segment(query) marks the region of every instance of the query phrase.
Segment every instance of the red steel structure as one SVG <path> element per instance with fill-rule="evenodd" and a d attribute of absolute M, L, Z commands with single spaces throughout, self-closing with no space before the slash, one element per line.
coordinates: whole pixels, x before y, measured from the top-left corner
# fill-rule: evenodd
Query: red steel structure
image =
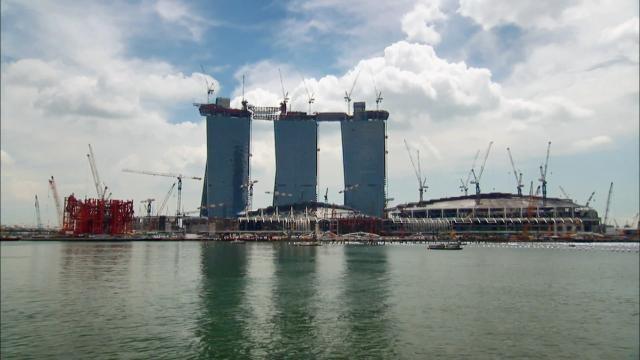
<path fill-rule="evenodd" d="M 63 223 L 63 232 L 76 235 L 93 234 L 99 234 L 120 235 L 132 231 L 134 212 L 133 201 L 95 199 L 91 198 L 83 200 L 78 200 L 73 194 L 65 199 Z"/>

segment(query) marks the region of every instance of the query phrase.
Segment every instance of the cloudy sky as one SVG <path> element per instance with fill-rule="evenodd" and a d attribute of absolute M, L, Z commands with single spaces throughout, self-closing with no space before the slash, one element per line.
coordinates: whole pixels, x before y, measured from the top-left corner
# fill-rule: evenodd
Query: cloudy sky
<path fill-rule="evenodd" d="M 429 187 L 427 198 L 460 195 L 459 178 L 466 178 L 476 152 L 494 141 L 481 184 L 484 191 L 515 192 L 515 182 L 506 150 L 510 146 L 517 166 L 523 173 L 526 193 L 532 180 L 535 188 L 548 141 L 552 141 L 549 174 L 549 195 L 561 197 L 560 186 L 577 202 L 584 203 L 592 191 L 596 191 L 594 207 L 604 213 L 609 182 L 614 181 L 611 215 L 622 225 L 637 213 L 639 193 L 639 87 L 639 28 L 637 0 L 487 0 L 397 1 L 343 0 L 240 1 L 236 2 L 148 0 L 136 2 L 19 1 L 3 0 L 1 6 L 1 218 L 2 224 L 35 224 L 34 195 L 39 195 L 45 224 L 55 224 L 53 201 L 46 180 L 55 175 L 61 195 L 96 195 L 86 155 L 88 142 L 92 144 L 100 174 L 115 198 L 134 199 L 137 205 L 145 198 L 163 199 L 173 179 L 123 173 L 122 168 L 174 172 L 202 177 L 205 163 L 205 123 L 191 103 L 206 100 L 205 78 L 216 85 L 216 92 L 239 105 L 242 75 L 246 75 L 245 94 L 251 104 L 276 106 L 281 96 L 279 67 L 294 110 L 307 111 L 305 84 L 316 97 L 312 111 L 346 111 L 343 95 L 360 72 L 352 97 L 375 107 L 374 87 L 383 92 L 382 108 L 389 110 L 389 194 L 394 204 L 417 200 L 417 184 L 402 139 L 419 151 Z M 254 207 L 271 204 L 266 191 L 273 187 L 274 160 L 272 123 L 255 121 L 253 135 L 252 177 L 258 179 Z M 339 126 L 321 123 L 319 187 L 329 189 L 329 201 L 341 203 L 342 174 Z M 202 182 L 185 180 L 183 193 L 185 210 L 197 209 Z M 175 212 L 175 198 L 170 201 L 170 210 Z"/>

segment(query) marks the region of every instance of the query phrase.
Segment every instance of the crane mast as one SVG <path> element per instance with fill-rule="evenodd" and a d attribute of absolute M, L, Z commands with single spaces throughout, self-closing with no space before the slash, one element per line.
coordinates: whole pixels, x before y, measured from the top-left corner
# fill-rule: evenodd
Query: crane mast
<path fill-rule="evenodd" d="M 63 224 L 63 211 L 62 206 L 55 181 L 53 176 L 51 176 L 51 177 L 48 181 L 53 195 L 56 208 L 57 216 L 59 225 L 62 230 Z"/>
<path fill-rule="evenodd" d="M 473 170 L 475 168 L 476 162 L 479 156 L 481 150 L 477 150 L 476 154 L 475 154 L 471 169 L 468 173 L 467 175 L 466 182 L 461 179 L 460 180 L 461 184 L 460 188 L 462 192 L 463 190 L 465 194 L 465 197 L 468 193 L 468 185 L 470 181 Z"/>
<path fill-rule="evenodd" d="M 484 157 L 482 165 L 480 171 L 480 173 L 476 175 L 475 170 L 476 169 L 472 168 L 471 172 L 474 178 L 474 179 L 471 183 L 475 184 L 476 191 L 476 195 L 480 195 L 481 192 L 480 187 L 480 181 L 484 171 L 486 163 L 487 160 L 492 146 L 493 145 L 493 141 L 492 140 L 489 144 Z"/>
<path fill-rule="evenodd" d="M 518 196 L 522 196 L 522 190 L 523 186 L 522 181 L 522 173 L 517 170 L 514 163 L 511 152 L 509 147 L 507 147 L 507 150 L 515 179 L 516 181 L 517 188 L 517 192 Z"/>
<path fill-rule="evenodd" d="M 419 202 L 423 202 L 424 191 L 429 187 L 426 184 L 426 178 L 422 178 L 421 169 L 419 155 L 419 150 L 416 150 L 417 156 L 417 166 L 414 160 L 409 146 L 405 139 L 404 141 L 405 147 L 409 156 L 413 169 L 418 181 L 419 186 L 418 191 L 419 189 Z"/>
<path fill-rule="evenodd" d="M 541 182 L 541 186 L 542 190 L 543 200 L 546 200 L 547 194 L 547 173 L 550 150 L 551 142 L 550 140 L 548 143 L 545 160 L 544 167 L 541 164 L 540 168 L 540 172 L 541 176 L 539 180 Z"/>

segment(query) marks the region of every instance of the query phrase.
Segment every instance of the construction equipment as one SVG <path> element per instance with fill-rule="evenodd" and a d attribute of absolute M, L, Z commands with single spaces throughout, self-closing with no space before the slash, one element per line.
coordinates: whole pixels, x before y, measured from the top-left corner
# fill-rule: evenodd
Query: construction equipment
<path fill-rule="evenodd" d="M 106 192 L 108 188 L 106 185 L 101 182 L 96 164 L 94 155 L 91 144 L 88 144 L 89 149 L 89 153 L 86 155 L 88 159 L 90 166 L 98 198 L 103 199 L 105 198 Z"/>
<path fill-rule="evenodd" d="M 157 211 L 157 216 L 161 216 L 166 206 L 167 202 L 171 195 L 176 185 L 176 182 L 174 182 L 171 186 L 169 190 L 165 196 L 160 206 Z"/>
<path fill-rule="evenodd" d="M 493 144 L 493 141 L 490 141 L 484 157 L 483 163 L 480 170 L 479 174 L 476 175 L 475 170 L 476 169 L 472 168 L 471 172 L 474 178 L 475 179 L 470 182 L 475 185 L 476 191 L 476 195 L 480 195 L 481 192 L 480 187 L 480 181 L 482 177 L 485 167 L 491 148 Z"/>
<path fill-rule="evenodd" d="M 325 190 L 324 199 L 325 204 L 329 203 L 328 202 L 328 186 Z"/>
<path fill-rule="evenodd" d="M 375 93 L 376 99 L 375 98 L 376 106 L 376 111 L 380 110 L 379 109 L 379 104 L 383 101 L 382 92 L 378 90 L 377 85 L 375 79 L 375 78 L 372 74 L 372 78 L 373 80 Z"/>
<path fill-rule="evenodd" d="M 404 143 L 410 160 L 419 184 L 419 201 L 423 203 L 423 199 L 424 191 L 429 187 L 426 184 L 426 177 L 424 178 L 422 177 L 420 160 L 419 155 L 419 150 L 416 150 L 417 158 L 417 167 L 415 163 L 411 152 L 410 148 L 405 138 Z"/>
<path fill-rule="evenodd" d="M 55 181 L 53 176 L 51 176 L 51 177 L 48 181 L 53 195 L 57 213 L 58 222 L 61 229 L 62 229 L 63 225 L 63 211 L 62 206 Z"/>
<path fill-rule="evenodd" d="M 287 113 L 287 104 L 289 100 L 288 94 L 285 90 L 283 83 L 282 76 L 280 68 L 278 68 L 279 76 L 280 79 L 282 92 L 283 98 L 282 102 L 280 103 L 281 107 L 281 114 L 283 115 Z"/>
<path fill-rule="evenodd" d="M 313 92 L 310 93 L 307 86 L 306 81 L 303 77 L 303 82 L 307 96 L 308 107 L 308 111 L 307 114 L 311 114 L 311 104 L 315 101 L 314 94 Z"/>
<path fill-rule="evenodd" d="M 559 188 L 561 192 L 564 196 L 565 198 L 570 200 L 571 198 L 567 193 L 562 186 L 559 186 Z"/>
<path fill-rule="evenodd" d="M 522 178 L 523 174 L 516 169 L 512 156 L 511 152 L 509 147 L 507 147 L 507 150 L 515 179 L 516 181 L 517 188 L 517 192 L 518 196 L 522 196 L 522 187 L 523 189 Z"/>
<path fill-rule="evenodd" d="M 36 221 L 37 229 L 41 230 L 43 227 L 41 217 L 40 207 L 38 197 L 36 193 L 35 198 L 35 205 L 36 217 Z"/>
<path fill-rule="evenodd" d="M 345 89 L 345 95 L 344 99 L 347 104 L 347 114 L 350 114 L 351 105 L 350 107 L 351 101 L 352 101 L 351 96 L 356 84 L 360 74 L 361 69 L 360 68 L 352 84 L 352 86 L 349 92 L 348 93 Z"/>
<path fill-rule="evenodd" d="M 589 207 L 589 205 L 593 198 L 596 192 L 597 191 L 593 191 L 588 198 L 585 204 L 585 207 Z"/>
<path fill-rule="evenodd" d="M 209 83 L 206 77 L 207 76 L 202 77 L 204 78 L 206 84 L 207 90 L 207 103 L 210 103 L 210 99 L 211 95 L 213 95 L 215 91 L 213 81 L 210 85 Z M 202 65 L 200 65 L 201 68 L 204 75 L 207 75 Z"/>
<path fill-rule="evenodd" d="M 543 200 L 546 200 L 547 194 L 547 173 L 550 150 L 551 142 L 550 140 L 548 143 L 545 160 L 544 167 L 541 164 L 540 169 L 540 174 L 541 176 L 539 180 L 541 182 L 542 188 L 542 192 Z"/>
<path fill-rule="evenodd" d="M 610 185 L 608 193 L 606 205 L 605 214 L 603 222 L 603 228 L 606 232 L 606 229 L 609 213 L 612 195 L 613 187 L 613 182 L 611 182 Z"/>
<path fill-rule="evenodd" d="M 147 217 L 150 217 L 151 215 L 152 206 L 152 202 L 156 200 L 152 198 L 150 198 L 142 201 L 141 202 L 141 203 L 146 204 L 145 207 L 147 215 Z"/>
<path fill-rule="evenodd" d="M 359 188 L 359 184 L 355 184 L 353 185 L 352 185 L 345 187 L 345 189 L 339 191 L 339 193 L 344 193 L 350 191 L 357 190 Z"/>
<path fill-rule="evenodd" d="M 247 200 L 247 208 L 245 209 L 245 213 L 247 213 L 252 210 L 253 186 L 259 181 L 257 180 L 252 180 L 245 184 L 241 185 L 241 188 L 246 188 L 248 189 Z"/>
<path fill-rule="evenodd" d="M 159 176 L 176 178 L 178 186 L 177 185 L 178 192 L 177 200 L 176 217 L 181 215 L 181 201 L 182 179 L 203 180 L 199 177 L 189 176 L 185 176 L 181 174 L 169 173 L 158 172 L 139 170 L 124 169 L 121 171 L 132 173 L 142 174 L 154 176 Z"/>
<path fill-rule="evenodd" d="M 461 177 L 460 179 L 461 185 L 459 188 L 463 191 L 464 191 L 466 197 L 468 194 L 468 186 L 472 173 L 472 171 L 475 167 L 476 162 L 480 153 L 480 150 L 477 150 L 476 155 L 475 153 L 474 159 L 472 163 L 472 166 L 467 175 L 466 181 L 463 181 Z"/>

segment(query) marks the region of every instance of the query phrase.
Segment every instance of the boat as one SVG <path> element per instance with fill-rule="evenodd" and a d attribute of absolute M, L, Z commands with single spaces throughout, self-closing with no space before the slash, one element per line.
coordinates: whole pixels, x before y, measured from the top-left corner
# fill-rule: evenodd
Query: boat
<path fill-rule="evenodd" d="M 431 250 L 461 250 L 463 249 L 460 243 L 461 242 L 454 242 L 452 243 L 443 243 L 428 245 L 428 249 Z"/>

